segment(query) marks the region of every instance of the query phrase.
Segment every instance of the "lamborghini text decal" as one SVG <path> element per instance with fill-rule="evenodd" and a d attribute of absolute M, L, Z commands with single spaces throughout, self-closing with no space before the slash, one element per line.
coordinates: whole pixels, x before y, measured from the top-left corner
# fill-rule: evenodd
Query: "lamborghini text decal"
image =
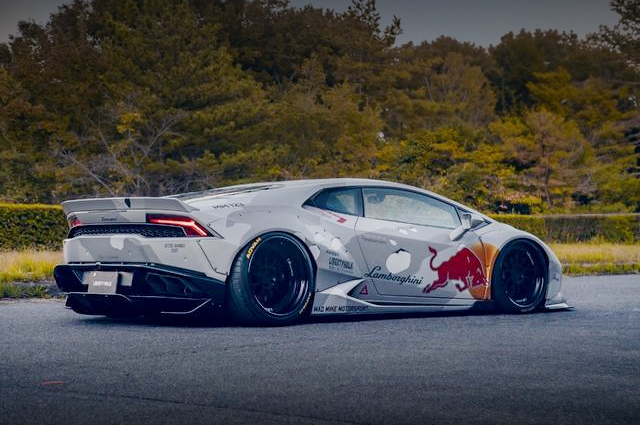
<path fill-rule="evenodd" d="M 406 276 L 398 275 L 391 273 L 380 273 L 381 266 L 375 266 L 371 271 L 364 274 L 364 276 L 374 279 L 380 279 L 398 283 L 401 285 L 405 283 L 416 285 L 421 285 L 423 281 L 423 277 L 419 277 L 412 275 Z"/>

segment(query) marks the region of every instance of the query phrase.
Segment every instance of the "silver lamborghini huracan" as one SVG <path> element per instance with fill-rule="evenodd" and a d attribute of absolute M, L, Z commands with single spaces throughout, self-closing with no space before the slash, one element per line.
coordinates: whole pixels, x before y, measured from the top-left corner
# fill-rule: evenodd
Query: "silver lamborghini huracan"
<path fill-rule="evenodd" d="M 504 224 L 435 193 L 402 184 L 367 179 L 328 179 L 246 184 L 166 197 L 129 197 L 73 200 L 62 203 L 71 229 L 64 243 L 64 263 L 54 268 L 57 285 L 68 294 L 66 305 L 78 313 L 114 316 L 167 314 L 184 315 L 218 308 L 238 323 L 265 325 L 288 324 L 305 315 L 324 315 L 448 311 L 492 305 L 506 312 L 524 313 L 540 309 L 568 308 L 561 291 L 562 267 L 554 253 L 537 237 Z"/>

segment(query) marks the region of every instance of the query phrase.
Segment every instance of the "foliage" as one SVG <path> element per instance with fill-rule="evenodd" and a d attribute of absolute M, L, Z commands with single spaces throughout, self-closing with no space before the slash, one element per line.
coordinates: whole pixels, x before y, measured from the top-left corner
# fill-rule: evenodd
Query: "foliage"
<path fill-rule="evenodd" d="M 26 284 L 22 282 L 8 282 L 0 281 L 0 298 L 51 298 L 51 292 L 58 292 L 50 283 L 40 284 L 41 283 L 33 284 Z M 46 277 L 51 279 L 51 272 Z"/>
<path fill-rule="evenodd" d="M 529 111 L 523 118 L 494 123 L 491 127 L 502 143 L 504 161 L 518 169 L 518 189 L 522 191 L 526 190 L 544 200 L 550 209 L 554 204 L 571 202 L 570 197 L 576 193 L 576 189 L 586 186 L 585 191 L 590 190 L 585 166 L 589 166 L 593 156 L 591 147 L 584 139 L 576 124 L 544 109 Z"/>
<path fill-rule="evenodd" d="M 640 239 L 640 218 L 637 214 L 619 215 L 602 215 L 589 214 L 585 215 L 574 215 L 568 217 L 564 215 L 552 215 L 546 216 L 544 220 L 547 231 L 546 240 L 569 242 L 579 242 L 588 241 L 596 239 L 604 241 L 619 243 L 637 243 Z"/>
<path fill-rule="evenodd" d="M 529 232 L 548 242 L 568 243 L 585 242 L 593 241 L 600 242 L 636 244 L 640 243 L 640 214 L 587 214 L 555 215 L 533 215 L 499 214 L 491 216 L 499 221 Z"/>
<path fill-rule="evenodd" d="M 489 216 L 498 221 L 512 226 L 521 230 L 526 231 L 544 240 L 547 233 L 545 225 L 544 217 L 540 215 L 503 214 L 493 214 Z"/>
<path fill-rule="evenodd" d="M 0 249 L 5 250 L 38 249 L 60 249 L 62 240 L 66 235 L 68 228 L 66 220 L 62 209 L 58 206 L 32 204 L 28 205 L 12 204 L 0 204 Z"/>
<path fill-rule="evenodd" d="M 250 146 L 251 140 L 247 138 L 247 127 L 257 131 L 267 112 L 265 96 L 259 85 L 233 65 L 231 55 L 216 42 L 216 27 L 201 21 L 187 2 L 161 3 L 150 1 L 130 2 L 115 10 L 108 4 L 98 3 L 103 25 L 97 34 L 109 34 L 101 41 L 101 56 L 112 65 L 104 74 L 106 100 L 96 111 L 96 120 L 82 133 L 75 132 L 73 141 L 57 146 L 57 152 L 66 165 L 60 170 L 76 191 L 97 191 L 96 185 L 111 194 L 128 193 L 135 195 L 182 191 L 193 187 L 193 179 L 188 180 L 172 170 L 187 158 L 197 158 L 210 153 L 218 154 Z"/>
<path fill-rule="evenodd" d="M 344 13 L 310 6 L 294 8 L 285 0 L 123 0 L 116 8 L 111 0 L 72 0 L 59 8 L 45 25 L 22 21 L 8 43 L 0 45 L 0 199 L 9 202 L 55 202 L 74 197 L 127 195 L 156 196 L 241 182 L 313 177 L 356 176 L 386 178 L 430 188 L 486 211 L 511 211 L 524 213 L 640 211 L 640 87 L 637 1 L 613 0 L 610 5 L 620 16 L 620 23 L 584 38 L 548 29 L 505 34 L 500 43 L 487 49 L 445 37 L 415 45 L 395 45 L 402 26 L 396 17 L 385 27 L 374 0 L 354 0 Z"/>
<path fill-rule="evenodd" d="M 431 130 L 444 125 L 468 126 L 477 129 L 485 125 L 493 119 L 493 110 L 495 106 L 495 97 L 480 67 L 471 65 L 470 60 L 459 53 L 447 53 L 445 57 L 423 58 L 414 54 L 413 49 L 407 51 L 398 51 L 394 67 L 398 67 L 392 87 L 388 92 L 384 103 L 385 117 L 389 125 L 387 132 L 392 135 L 407 134 L 423 129 Z"/>
<path fill-rule="evenodd" d="M 613 27 L 601 26 L 599 33 L 594 35 L 592 38 L 622 53 L 626 59 L 632 62 L 638 67 L 640 64 L 640 4 L 634 0 L 610 0 L 611 9 L 620 15 L 620 21 Z"/>
<path fill-rule="evenodd" d="M 426 187 L 437 192 L 445 193 L 450 197 L 461 202 L 477 206 L 485 210 L 490 210 L 506 196 L 506 187 L 513 178 L 513 169 L 501 163 L 501 152 L 497 146 L 487 141 L 483 133 L 468 129 L 445 127 L 441 127 L 432 131 L 424 131 L 418 132 L 399 142 L 389 141 L 380 151 L 376 177 L 403 182 L 421 187 Z"/>

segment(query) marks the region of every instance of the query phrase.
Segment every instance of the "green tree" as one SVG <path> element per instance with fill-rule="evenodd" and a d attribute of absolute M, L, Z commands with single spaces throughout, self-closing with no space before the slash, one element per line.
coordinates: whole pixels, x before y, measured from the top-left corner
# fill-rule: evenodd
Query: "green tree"
<path fill-rule="evenodd" d="M 444 126 L 433 130 L 423 130 L 410 135 L 399 142 L 388 141 L 380 151 L 378 165 L 376 170 L 380 178 L 403 182 L 443 193 L 459 201 L 487 210 L 493 210 L 506 195 L 508 187 L 513 179 L 513 167 L 502 163 L 503 153 L 500 147 L 485 139 L 485 132 Z"/>
<path fill-rule="evenodd" d="M 74 132 L 75 140 L 58 142 L 55 152 L 66 163 L 62 173 L 82 191 L 90 190 L 115 194 L 153 195 L 194 188 L 193 179 L 188 180 L 177 171 L 176 162 L 188 161 L 210 152 L 216 155 L 226 152 L 249 147 L 254 141 L 248 130 L 261 125 L 268 113 L 265 94 L 255 82 L 232 63 L 232 57 L 224 47 L 219 46 L 215 35 L 217 28 L 200 20 L 188 1 L 167 3 L 147 0 L 124 2 L 115 10 L 109 2 L 94 1 L 94 10 L 100 25 L 96 32 L 103 61 L 109 65 L 101 76 L 107 100 L 96 110 L 98 115 L 84 132 Z"/>
<path fill-rule="evenodd" d="M 50 191 L 55 183 L 48 167 L 51 160 L 47 154 L 46 147 L 48 132 L 44 124 L 46 117 L 46 112 L 42 106 L 32 104 L 28 98 L 28 94 L 20 84 L 4 69 L 0 68 L 0 197 L 7 201 L 27 202 L 52 201 L 45 194 Z"/>
<path fill-rule="evenodd" d="M 619 55 L 580 39 L 573 33 L 560 33 L 554 30 L 528 32 L 524 30 L 517 34 L 509 33 L 503 36 L 497 46 L 490 47 L 489 51 L 496 64 L 495 70 L 486 70 L 498 94 L 497 111 L 502 114 L 512 113 L 521 115 L 535 104 L 529 91 L 528 83 L 535 81 L 535 75 L 548 72 L 555 72 L 562 68 L 568 72 L 574 82 L 582 82 L 593 77 L 609 81 L 622 75 L 627 76 L 634 73 Z"/>
<path fill-rule="evenodd" d="M 622 54 L 625 58 L 636 66 L 640 66 L 640 3 L 634 0 L 610 0 L 611 9 L 620 15 L 619 22 L 612 27 L 604 25 L 600 27 L 599 33 L 592 35 L 591 39 L 607 46 Z"/>
<path fill-rule="evenodd" d="M 608 124 L 598 130 L 595 147 L 596 162 L 593 167 L 593 181 L 597 190 L 585 200 L 596 209 L 611 212 L 631 211 L 640 212 L 640 179 L 639 154 L 633 151 L 638 144 L 629 143 L 624 136 L 626 132 L 631 139 L 633 131 L 640 133 L 638 122 L 636 117 L 636 126 L 631 126 L 632 131 L 628 130 L 630 122 L 625 120 Z"/>
<path fill-rule="evenodd" d="M 32 103 L 41 105 L 65 125 L 81 128 L 87 123 L 87 118 L 92 116 L 95 106 L 100 104 L 104 98 L 103 87 L 100 77 L 104 64 L 94 36 L 90 30 L 91 22 L 91 6 L 85 1 L 75 0 L 71 3 L 60 6 L 57 12 L 52 14 L 50 20 L 44 27 L 32 22 L 19 22 L 19 36 L 12 36 L 3 56 L 2 66 L 18 81 L 27 93 Z"/>
<path fill-rule="evenodd" d="M 584 41 L 571 33 L 539 31 L 506 34 L 498 45 L 487 49 L 445 37 L 416 45 L 393 46 L 401 29 L 397 18 L 384 28 L 374 0 L 355 0 L 345 12 L 290 5 L 287 0 L 124 0 L 116 6 L 110 0 L 73 0 L 59 8 L 45 25 L 20 22 L 18 34 L 0 46 L 0 196 L 7 200 L 54 201 L 69 197 L 114 194 L 156 195 L 246 181 L 339 176 L 377 176 L 429 187 L 481 208 L 492 209 L 501 204 L 544 205 L 549 209 L 640 209 L 634 134 L 640 134 L 637 47 L 637 3 L 620 0 L 611 3 L 621 15 L 621 23 Z"/>
<path fill-rule="evenodd" d="M 296 71 L 301 65 L 303 61 L 313 55 L 326 59 L 333 52 L 331 36 L 337 19 L 335 12 L 314 7 L 310 5 L 297 9 L 289 6 L 289 2 L 285 0 L 226 1 L 218 0 L 194 1 L 194 6 L 202 19 L 220 26 L 218 36 L 224 44 L 228 46 L 235 62 L 248 71 L 259 81 L 267 86 L 274 85 L 280 86 L 298 78 Z"/>
<path fill-rule="evenodd" d="M 495 99 L 493 92 L 480 67 L 470 65 L 460 53 L 449 53 L 443 58 L 410 61 L 406 63 L 395 64 L 396 80 L 393 89 L 388 89 L 387 99 L 384 104 L 384 116 L 387 121 L 389 134 L 394 135 L 410 134 L 421 129 L 434 129 L 444 125 L 455 125 L 468 126 L 475 129 L 486 126 L 494 117 Z"/>
<path fill-rule="evenodd" d="M 402 33 L 400 19 L 394 16 L 392 24 L 382 29 L 380 23 L 380 15 L 376 8 L 376 0 L 352 0 L 352 4 L 345 13 L 339 15 L 337 31 L 334 35 L 337 51 L 336 60 L 332 61 L 335 68 L 335 79 L 339 82 L 347 82 L 357 86 L 360 94 L 366 94 L 368 100 L 376 100 L 382 98 L 384 90 L 385 78 L 384 70 L 387 64 L 387 53 L 394 43 L 397 36 Z"/>
<path fill-rule="evenodd" d="M 392 24 L 384 28 L 380 25 L 380 16 L 376 8 L 375 0 L 354 0 L 345 12 L 339 13 L 329 9 L 318 8 L 308 5 L 301 8 L 291 7 L 287 0 L 245 0 L 231 1 L 194 1 L 196 9 L 203 19 L 220 25 L 219 38 L 229 46 L 236 62 L 254 75 L 257 80 L 268 86 L 274 85 L 282 89 L 284 84 L 297 81 L 300 76 L 298 72 L 305 60 L 314 57 L 322 64 L 326 75 L 326 84 L 330 86 L 346 82 L 358 85 L 361 93 L 378 89 L 375 82 L 377 74 L 383 67 L 385 50 L 392 46 L 400 30 L 400 20 L 394 17 Z"/>
<path fill-rule="evenodd" d="M 276 105 L 279 112 L 273 121 L 274 125 L 274 138 L 280 144 L 290 147 L 290 153 L 284 165 L 288 176 L 303 177 L 321 177 L 359 175 L 368 175 L 375 159 L 379 134 L 383 127 L 378 111 L 371 106 L 361 105 L 359 92 L 356 86 L 344 83 L 331 87 L 326 87 L 323 83 L 325 74 L 321 65 L 314 57 L 304 62 L 300 70 L 300 81 L 288 90 Z"/>
<path fill-rule="evenodd" d="M 492 124 L 491 128 L 502 143 L 505 162 L 514 166 L 518 176 L 519 186 L 515 190 L 531 191 L 544 200 L 548 208 L 559 207 L 571 207 L 573 201 L 571 196 L 578 195 L 578 188 L 587 193 L 593 192 L 593 188 L 589 184 L 591 180 L 589 166 L 593 159 L 593 151 L 575 123 L 545 109 L 528 112 L 522 119 L 510 119 Z"/>
<path fill-rule="evenodd" d="M 599 126 L 622 119 L 624 115 L 617 109 L 621 99 L 618 91 L 600 79 L 592 78 L 576 85 L 570 75 L 564 68 L 560 68 L 556 71 L 544 73 L 534 73 L 535 80 L 526 84 L 533 102 L 537 105 L 566 118 L 573 118 L 579 125 L 584 134 L 589 134 L 597 130 Z"/>

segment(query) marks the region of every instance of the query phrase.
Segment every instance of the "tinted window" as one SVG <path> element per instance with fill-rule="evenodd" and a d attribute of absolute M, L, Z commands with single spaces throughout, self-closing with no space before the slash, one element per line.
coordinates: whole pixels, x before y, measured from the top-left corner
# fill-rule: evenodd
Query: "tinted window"
<path fill-rule="evenodd" d="M 364 213 L 365 217 L 429 226 L 455 228 L 460 225 L 460 220 L 453 206 L 425 195 L 403 190 L 380 188 L 363 188 Z"/>
<path fill-rule="evenodd" d="M 321 192 L 314 197 L 308 204 L 315 206 L 319 208 L 341 213 L 352 215 L 358 215 L 359 191 L 358 189 L 348 188 L 340 189 L 328 189 Z"/>

